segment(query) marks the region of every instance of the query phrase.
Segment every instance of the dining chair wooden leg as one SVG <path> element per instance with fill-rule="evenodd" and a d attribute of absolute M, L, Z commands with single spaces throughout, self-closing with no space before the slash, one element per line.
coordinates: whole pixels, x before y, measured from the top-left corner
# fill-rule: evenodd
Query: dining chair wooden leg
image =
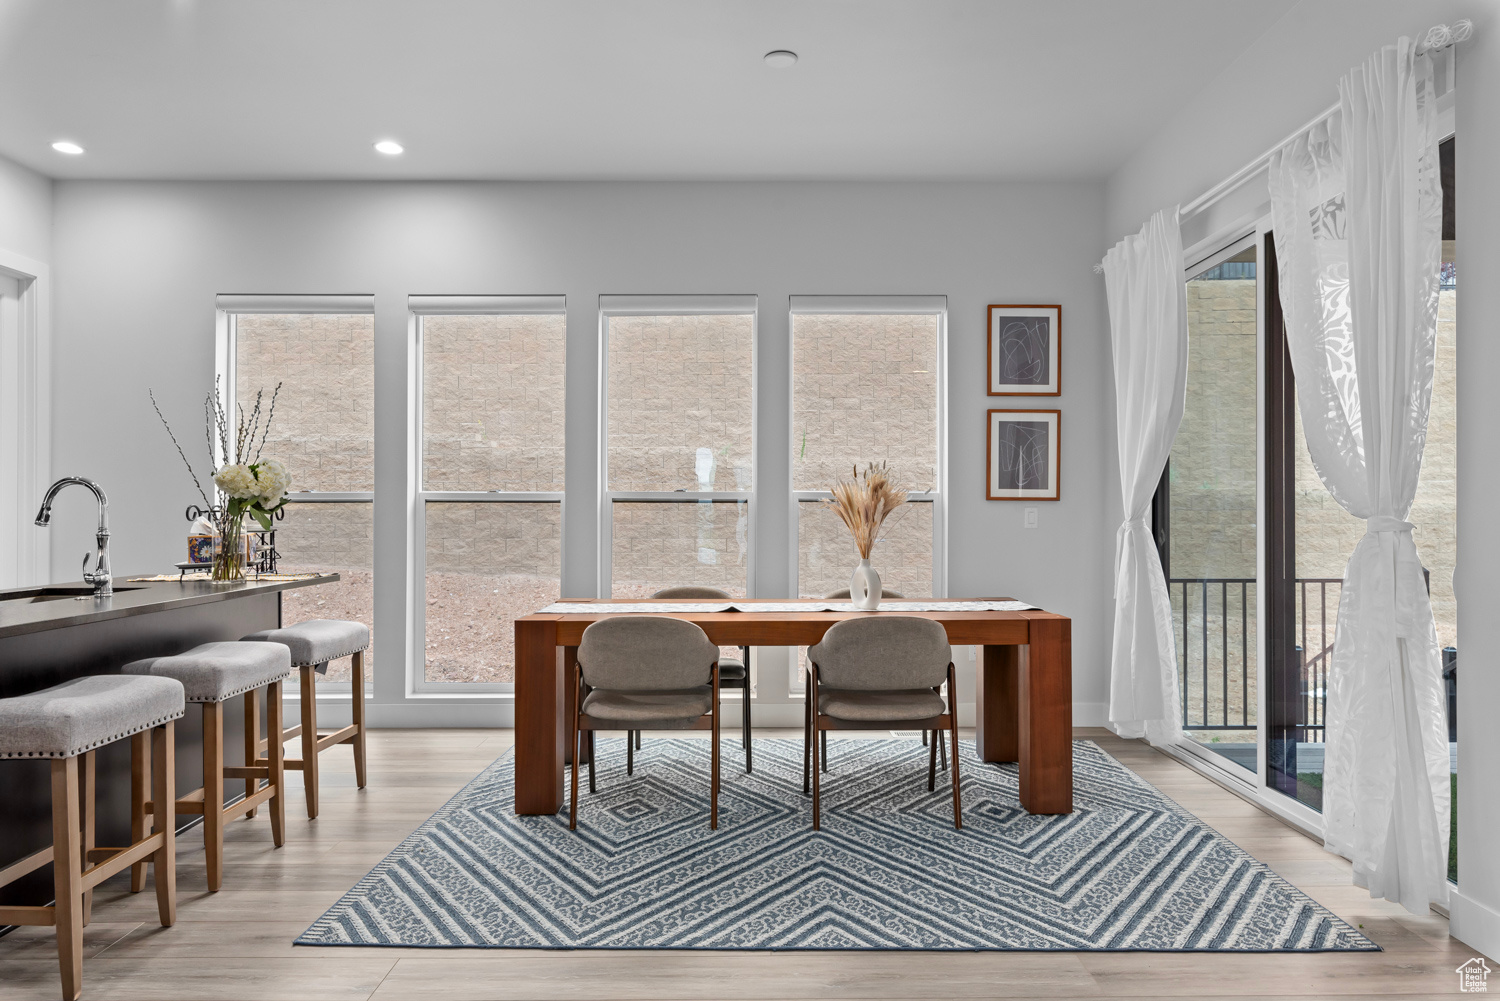
<path fill-rule="evenodd" d="M 949 664 L 948 692 L 950 732 L 952 747 L 952 781 L 955 829 L 961 829 L 961 798 L 959 768 L 959 751 L 955 677 L 953 665 Z"/>
<path fill-rule="evenodd" d="M 634 731 L 627 731 L 626 735 L 627 755 L 627 775 L 633 775 L 634 751 Z"/>
<path fill-rule="evenodd" d="M 946 735 L 940 730 L 934 732 L 934 742 L 937 746 L 938 750 L 940 766 L 947 771 L 948 763 L 948 755 Z"/>
<path fill-rule="evenodd" d="M 929 764 L 928 791 L 931 792 L 935 790 L 935 775 L 937 768 L 937 755 L 938 743 L 936 739 L 930 742 L 929 750 Z"/>
<path fill-rule="evenodd" d="M 819 690 L 816 666 L 812 665 L 809 669 L 806 689 L 809 702 L 809 745 L 811 749 L 812 796 L 813 800 L 813 830 L 820 830 L 821 819 L 820 788 L 820 749 L 823 745 L 820 740 L 819 717 Z"/>
<path fill-rule="evenodd" d="M 753 773 L 751 738 L 752 721 L 751 716 L 751 691 L 748 675 L 742 687 L 742 745 L 745 752 L 745 766 L 747 775 Z"/>
<path fill-rule="evenodd" d="M 924 747 L 928 745 L 929 731 L 923 730 L 921 736 L 921 740 Z"/>
<path fill-rule="evenodd" d="M 820 773 L 819 750 L 820 746 L 816 715 L 813 716 L 813 738 L 810 742 L 812 751 L 812 788 L 813 810 L 813 830 L 820 830 Z"/>
<path fill-rule="evenodd" d="M 591 729 L 586 731 L 586 741 L 588 745 L 588 769 L 590 792 L 592 794 L 597 793 L 595 760 L 596 758 L 596 748 L 595 731 Z"/>
<path fill-rule="evenodd" d="M 637 729 L 634 733 L 634 746 L 637 750 L 641 749 L 641 731 Z"/>
<path fill-rule="evenodd" d="M 804 718 L 803 795 L 810 795 L 810 750 L 813 737 L 811 729 L 811 697 L 810 691 L 804 701 Z"/>
<path fill-rule="evenodd" d="M 224 811 L 223 702 L 202 702 L 203 826 L 208 890 L 216 893 L 222 886 L 223 872 Z"/>
<path fill-rule="evenodd" d="M 820 760 L 822 771 L 826 773 L 828 770 L 828 731 L 824 730 L 820 732 Z"/>
<path fill-rule="evenodd" d="M 258 690 L 253 689 L 244 695 L 244 744 L 245 748 L 244 761 L 247 766 L 254 766 L 259 756 L 260 715 L 258 701 Z M 251 777 L 245 780 L 245 796 L 248 798 L 258 791 L 260 782 L 258 778 Z M 246 815 L 247 819 L 253 819 L 257 814 L 259 808 L 251 808 Z"/>
<path fill-rule="evenodd" d="M 305 793 L 306 806 L 309 819 L 316 819 L 319 810 L 318 795 L 318 741 L 316 711 L 316 680 L 315 667 L 303 665 L 300 669 L 300 702 L 302 761 L 301 769 Z"/>
<path fill-rule="evenodd" d="M 82 982 L 82 870 L 83 862 L 80 823 L 79 759 L 75 756 L 53 760 L 51 771 L 53 826 L 54 918 L 63 996 L 69 1001 L 80 997 Z"/>
<path fill-rule="evenodd" d="M 354 652 L 351 659 L 352 671 L 351 723 L 358 728 L 353 736 L 353 750 L 357 787 L 361 789 L 366 788 L 366 736 L 365 713 L 365 671 L 364 650 Z"/>
<path fill-rule="evenodd" d="M 569 830 L 576 830 L 577 813 L 578 809 L 579 759 L 582 752 L 582 735 L 580 728 L 579 708 L 582 698 L 581 686 L 577 666 L 574 666 L 574 688 L 575 692 L 574 709 L 570 722 L 571 768 Z"/>
<path fill-rule="evenodd" d="M 96 823 L 95 804 L 97 792 L 95 758 L 93 750 L 81 755 L 80 772 L 81 849 L 85 874 L 92 866 L 90 862 L 91 853 L 96 847 Z M 90 923 L 93 898 L 93 889 L 86 889 L 83 894 L 82 905 L 82 923 L 85 927 Z"/>
<path fill-rule="evenodd" d="M 175 734 L 174 723 L 170 721 L 151 730 L 153 786 L 158 791 L 153 802 L 153 813 L 156 830 L 164 834 L 163 844 L 152 855 L 152 869 L 158 905 L 160 925 L 170 927 L 175 923 L 176 911 L 175 872 L 175 821 L 176 817 Z M 205 803 L 206 812 L 210 812 L 215 808 L 210 804 Z"/>
<path fill-rule="evenodd" d="M 132 844 L 143 840 L 152 829 L 150 816 L 144 811 L 145 804 L 151 795 L 150 778 L 151 770 L 149 733 L 142 731 L 131 736 L 131 832 Z M 138 893 L 144 889 L 147 863 L 142 861 L 131 865 L 131 893 Z"/>
<path fill-rule="evenodd" d="M 720 781 L 720 767 L 721 751 L 720 746 L 721 724 L 720 682 L 716 663 L 713 670 L 713 704 L 711 740 L 711 830 L 716 830 L 718 826 L 718 801 Z"/>
<path fill-rule="evenodd" d="M 279 848 L 284 845 L 286 799 L 284 741 L 280 738 L 283 731 L 283 687 L 281 681 L 273 681 L 266 687 L 266 707 L 268 782 L 274 785 L 275 790 L 267 804 L 270 815 L 274 846 Z"/>

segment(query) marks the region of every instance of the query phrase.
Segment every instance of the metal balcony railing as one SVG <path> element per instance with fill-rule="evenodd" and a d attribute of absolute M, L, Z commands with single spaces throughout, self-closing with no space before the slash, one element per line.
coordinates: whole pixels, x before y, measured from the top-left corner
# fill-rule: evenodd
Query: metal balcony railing
<path fill-rule="evenodd" d="M 1244 730 L 1256 727 L 1256 716 L 1251 711 L 1251 658 L 1256 580 L 1246 578 L 1177 578 L 1168 580 L 1178 641 L 1179 681 L 1184 730 Z M 1237 693 L 1238 708 L 1231 706 Z"/>
<path fill-rule="evenodd" d="M 1172 578 L 1167 581 L 1172 601 L 1179 667 L 1179 680 L 1183 729 L 1197 731 L 1250 731 L 1257 727 L 1251 651 L 1254 647 L 1256 580 L 1245 578 Z M 1294 630 L 1301 709 L 1299 726 L 1302 741 L 1316 743 L 1325 740 L 1328 678 L 1342 584 L 1341 578 L 1298 578 L 1294 580 L 1296 607 Z M 1453 646 L 1442 650 L 1443 675 L 1449 706 L 1449 740 L 1455 740 L 1457 652 Z"/>
<path fill-rule="evenodd" d="M 1210 731 L 1253 730 L 1257 725 L 1251 651 L 1255 646 L 1256 581 L 1251 578 L 1173 578 L 1168 581 L 1174 612 L 1174 628 L 1177 634 L 1181 707 L 1184 729 Z M 1304 719 L 1310 741 L 1320 739 L 1326 724 L 1326 694 L 1329 659 L 1332 650 L 1341 580 L 1337 578 L 1299 578 L 1295 580 L 1297 654 Z"/>

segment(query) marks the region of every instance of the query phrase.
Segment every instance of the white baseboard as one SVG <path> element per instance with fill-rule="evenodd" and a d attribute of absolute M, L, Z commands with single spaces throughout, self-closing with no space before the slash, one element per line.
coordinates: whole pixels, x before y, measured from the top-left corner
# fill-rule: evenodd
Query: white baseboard
<path fill-rule="evenodd" d="M 1107 703 L 1099 702 L 1073 702 L 1073 726 L 1078 727 L 1104 727 L 1108 722 Z"/>
<path fill-rule="evenodd" d="M 1450 932 L 1452 937 L 1491 959 L 1500 959 L 1500 912 L 1465 895 L 1459 889 L 1450 890 L 1449 904 Z"/>

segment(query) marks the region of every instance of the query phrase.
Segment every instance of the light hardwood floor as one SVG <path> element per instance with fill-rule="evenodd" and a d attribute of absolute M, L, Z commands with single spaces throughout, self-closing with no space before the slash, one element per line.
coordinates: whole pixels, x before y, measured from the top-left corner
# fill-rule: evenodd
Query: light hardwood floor
<path fill-rule="evenodd" d="M 293 947 L 292 940 L 399 842 L 512 743 L 509 730 L 381 731 L 370 732 L 369 788 L 357 791 L 348 754 L 323 755 L 320 818 L 309 823 L 300 809 L 300 788 L 289 800 L 287 846 L 273 849 L 265 816 L 227 826 L 224 890 L 211 896 L 204 888 L 204 849 L 195 831 L 179 841 L 179 917 L 173 929 L 158 926 L 152 894 L 129 895 L 123 876 L 100 887 L 85 938 L 84 999 L 238 999 L 308 1001 L 323 999 L 577 999 L 1148 998 L 1449 998 L 1458 993 L 1457 966 L 1477 953 L 1448 935 L 1447 922 L 1436 914 L 1417 918 L 1350 885 L 1349 866 L 1308 839 L 1158 752 L 1099 730 L 1078 731 L 1338 914 L 1363 928 L 1386 951 L 1366 954 L 892 953 L 745 953 L 586 951 L 437 950 Z M 51 929 L 26 928 L 0 938 L 0 999 L 55 999 L 60 993 Z M 800 731 L 766 731 L 765 736 L 800 736 Z"/>

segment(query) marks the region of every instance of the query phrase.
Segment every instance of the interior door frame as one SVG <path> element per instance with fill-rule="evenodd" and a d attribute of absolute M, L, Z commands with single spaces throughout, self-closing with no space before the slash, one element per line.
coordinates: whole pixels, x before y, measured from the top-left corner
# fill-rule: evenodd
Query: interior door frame
<path fill-rule="evenodd" d="M 33 527 L 28 512 L 39 503 L 46 485 L 50 482 L 51 406 L 50 267 L 45 263 L 0 248 L 0 274 L 19 281 L 16 336 L 10 344 L 0 343 L 0 368 L 15 367 L 14 449 L 0 452 L 0 511 L 15 524 L 16 546 L 11 554 L 0 550 L 0 587 L 50 582 L 51 559 L 47 536 Z M 10 429 L 0 428 L 0 434 L 10 435 Z"/>

